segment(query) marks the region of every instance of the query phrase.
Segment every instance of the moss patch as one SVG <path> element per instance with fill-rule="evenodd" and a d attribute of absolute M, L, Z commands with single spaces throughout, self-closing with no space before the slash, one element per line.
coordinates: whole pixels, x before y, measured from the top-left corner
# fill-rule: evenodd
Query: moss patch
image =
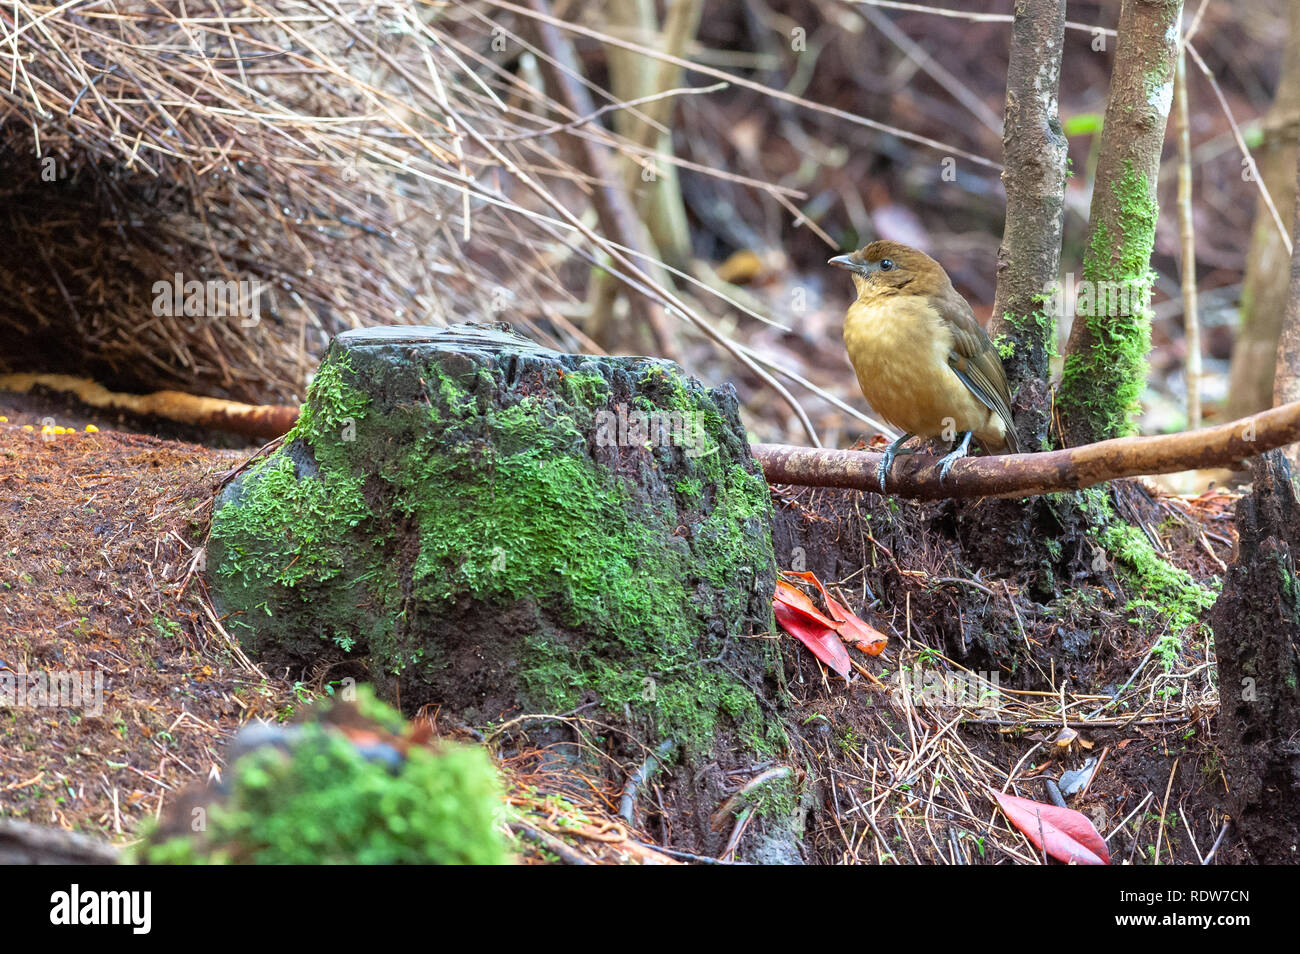
<path fill-rule="evenodd" d="M 1120 223 L 1116 229 L 1103 220 L 1095 224 L 1086 252 L 1076 320 L 1085 321 L 1091 336 L 1091 348 L 1085 353 L 1073 353 L 1066 357 L 1058 399 L 1067 420 L 1080 423 L 1093 441 L 1130 434 L 1147 375 L 1147 358 L 1151 344 L 1149 298 L 1155 275 L 1149 267 L 1158 209 L 1150 183 L 1129 161 L 1120 180 L 1097 186 L 1111 189 L 1119 206 Z"/>
<path fill-rule="evenodd" d="M 1163 632 L 1154 654 L 1170 669 L 1183 649 L 1183 636 L 1200 623 L 1201 615 L 1215 602 L 1219 588 L 1201 585 L 1184 571 L 1171 565 L 1157 554 L 1146 536 L 1139 528 L 1115 522 L 1100 533 L 1101 542 L 1113 555 L 1125 581 L 1136 594 L 1128 601 L 1127 610 L 1135 614 L 1132 621 Z"/>
<path fill-rule="evenodd" d="M 207 806 L 203 834 L 143 842 L 137 858 L 152 864 L 500 864 L 509 860 L 497 820 L 502 804 L 502 793 L 494 765 L 482 749 L 450 744 L 437 751 L 414 745 L 395 770 L 385 761 L 369 760 L 339 732 L 318 723 L 306 723 L 288 753 L 276 745 L 259 747 L 241 756 L 228 770 L 230 795 Z M 391 722 L 397 714 L 382 706 L 383 721 Z M 367 700 L 365 709 L 373 711 L 381 705 Z"/>

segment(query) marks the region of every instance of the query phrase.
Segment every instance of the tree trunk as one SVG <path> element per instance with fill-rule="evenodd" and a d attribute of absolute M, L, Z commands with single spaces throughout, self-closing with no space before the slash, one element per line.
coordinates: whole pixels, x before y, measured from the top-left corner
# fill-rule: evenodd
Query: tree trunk
<path fill-rule="evenodd" d="M 1067 349 L 1064 372 L 1057 402 L 1066 440 L 1070 445 L 1128 435 L 1146 381 L 1150 334 L 1151 254 L 1158 210 L 1156 188 L 1164 136 L 1172 99 L 1182 3 L 1159 0 L 1123 0 L 1118 27 L 1118 39 L 1091 208 L 1089 236 L 1084 258 L 1079 304 Z"/>
<path fill-rule="evenodd" d="M 1279 341 L 1288 304 L 1288 282 L 1287 253 L 1272 217 L 1261 197 L 1257 205 L 1242 294 L 1240 325 L 1232 356 L 1227 403 L 1228 417 L 1243 416 L 1271 406 L 1275 397 L 1274 375 L 1279 355 Z M 1256 152 L 1257 171 L 1283 217 L 1295 205 L 1297 160 L 1300 155 L 1300 0 L 1289 0 L 1289 30 L 1278 88 L 1265 125 L 1264 142 Z"/>
<path fill-rule="evenodd" d="M 997 339 L 1012 391 L 1012 411 L 1025 450 L 1048 449 L 1050 405 L 1048 385 L 1050 355 L 1055 352 L 1055 318 L 1043 304 L 1042 295 L 1058 281 L 1061 244 L 1067 143 L 1058 121 L 1057 103 L 1065 19 L 1065 0 L 1021 0 L 1015 7 L 1008 74 L 1004 132 L 1004 169 L 1002 177 L 1007 197 L 1005 228 L 997 262 L 998 276 L 990 333 Z"/>
<path fill-rule="evenodd" d="M 567 131 L 558 137 L 569 153 L 573 164 L 591 175 L 594 181 L 592 200 L 602 232 L 611 239 L 638 254 L 638 265 L 660 285 L 667 285 L 667 276 L 659 262 L 647 230 L 624 187 L 624 181 L 608 149 L 600 143 Z M 645 350 L 670 358 L 676 353 L 670 328 L 662 306 L 646 295 L 624 283 L 629 305 L 629 321 L 625 326 L 614 323 L 610 312 L 594 313 L 589 334 L 608 351 Z M 580 82 L 582 72 L 571 42 L 552 24 L 541 18 L 550 15 L 547 0 L 530 0 L 530 5 L 540 16 L 532 23 L 541 47 L 550 58 L 542 61 L 541 69 L 554 96 L 575 117 L 587 116 L 595 111 L 589 92 Z M 634 342 L 647 333 L 651 342 L 648 348 Z M 606 303 L 612 312 L 612 299 Z"/>
<path fill-rule="evenodd" d="M 1217 731 L 1230 784 L 1226 804 L 1241 836 L 1259 863 L 1296 864 L 1300 830 L 1300 654 L 1300 596 L 1296 576 L 1296 554 L 1300 547 L 1300 510 L 1289 464 L 1282 452 L 1274 450 L 1255 461 L 1253 492 L 1238 503 L 1236 522 L 1240 537 L 1236 556 L 1208 619 L 1215 636 L 1220 692 Z"/>
<path fill-rule="evenodd" d="M 1293 250 L 1289 275 L 1289 293 L 1277 348 L 1277 355 L 1273 386 L 1273 403 L 1278 405 L 1300 400 L 1300 149 L 1297 149 L 1296 189 L 1294 207 Z M 1293 444 L 1283 449 L 1294 467 L 1300 464 L 1300 445 Z"/>
<path fill-rule="evenodd" d="M 651 158 L 644 161 L 656 167 L 653 179 L 646 178 L 646 166 L 637 161 L 627 161 L 627 183 L 658 250 L 668 264 L 680 269 L 688 266 L 691 251 L 689 229 L 676 166 L 655 164 Z M 615 0 L 607 8 L 611 24 L 640 31 L 628 37 L 676 56 L 685 56 L 690 39 L 695 35 L 702 11 L 702 0 L 670 0 L 661 32 L 657 29 L 653 2 L 633 3 L 628 0 Z M 610 88 L 616 98 L 626 101 L 658 94 L 680 86 L 684 71 L 678 64 L 658 60 L 609 44 L 606 49 L 610 75 Z M 661 133 L 630 110 L 621 110 L 614 115 L 615 128 L 638 145 L 671 155 L 674 150 L 672 133 Z M 669 126 L 678 102 L 665 97 L 638 107 L 649 120 Z"/>
<path fill-rule="evenodd" d="M 500 330 L 464 325 L 446 329 L 391 327 L 351 331 L 335 338 L 314 380 L 299 422 L 280 447 L 230 482 L 215 505 L 207 564 L 212 593 L 228 629 L 252 651 L 290 663 L 361 661 L 382 698 L 412 712 L 429 703 L 474 726 L 508 714 L 583 712 L 609 729 L 605 752 L 631 769 L 671 739 L 679 755 L 657 778 L 678 805 L 694 805 L 695 830 L 673 833 L 684 850 L 720 854 L 727 837 L 708 828 L 708 816 L 724 797 L 725 773 L 773 756 L 785 743 L 776 712 L 780 676 L 776 641 L 752 637 L 771 631 L 775 577 L 769 489 L 748 450 L 733 388 L 707 389 L 664 360 L 559 354 Z M 573 721 L 545 719 L 525 733 L 539 745 L 579 745 Z M 748 843 L 792 847 L 789 830 L 765 825 Z M 585 771 L 609 771 L 606 760 Z"/>

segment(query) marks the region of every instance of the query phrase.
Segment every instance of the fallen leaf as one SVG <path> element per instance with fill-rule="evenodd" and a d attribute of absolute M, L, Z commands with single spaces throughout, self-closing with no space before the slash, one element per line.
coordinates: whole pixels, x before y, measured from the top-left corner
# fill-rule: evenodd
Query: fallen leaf
<path fill-rule="evenodd" d="M 836 628 L 836 621 L 829 618 L 816 609 L 807 595 L 796 587 L 788 583 L 778 580 L 774 602 L 780 602 L 831 629 Z"/>
<path fill-rule="evenodd" d="M 887 645 L 887 637 L 852 613 L 828 595 L 825 600 L 833 615 L 840 618 L 839 632 L 842 638 L 867 655 L 876 656 L 883 652 Z"/>
<path fill-rule="evenodd" d="M 1078 731 L 1068 727 L 1063 727 L 1052 740 L 1052 744 L 1058 747 L 1068 747 L 1078 739 Z"/>
<path fill-rule="evenodd" d="M 1107 845 L 1088 818 L 1077 811 L 990 790 L 1012 825 L 1025 834 L 1031 843 L 1051 857 L 1063 862 L 1084 865 L 1109 865 L 1109 853 Z"/>
<path fill-rule="evenodd" d="M 843 639 L 867 655 L 877 656 L 886 648 L 888 640 L 883 633 L 871 626 L 834 599 L 815 574 L 805 571 L 786 571 L 784 575 L 811 582 L 819 591 L 829 610 L 833 620 L 822 618 L 825 624 L 836 630 Z M 783 584 L 788 588 L 800 594 L 811 608 L 811 601 L 799 590 L 789 584 Z M 778 590 L 782 585 L 782 581 L 778 581 Z"/>
<path fill-rule="evenodd" d="M 820 660 L 843 678 L 847 679 L 851 668 L 849 656 L 837 632 L 833 629 L 807 616 L 799 610 L 778 598 L 774 600 L 773 606 L 776 619 L 779 625 L 802 643 Z"/>

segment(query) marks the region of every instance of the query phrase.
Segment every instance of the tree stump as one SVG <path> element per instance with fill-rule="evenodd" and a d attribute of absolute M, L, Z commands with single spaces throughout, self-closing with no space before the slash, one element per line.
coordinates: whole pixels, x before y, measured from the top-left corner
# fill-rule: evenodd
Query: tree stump
<path fill-rule="evenodd" d="M 1238 503 L 1236 521 L 1239 534 L 1238 552 L 1208 619 L 1215 635 L 1221 701 L 1217 727 L 1231 789 L 1226 800 L 1237 831 L 1259 863 L 1294 864 L 1300 860 L 1300 652 L 1300 589 L 1297 584 L 1295 558 L 1300 549 L 1300 509 L 1289 463 L 1280 449 L 1255 458 L 1253 492 Z"/>
<path fill-rule="evenodd" d="M 718 851 L 727 833 L 708 830 L 707 816 L 727 794 L 725 774 L 772 757 L 786 742 L 776 711 L 779 659 L 770 609 L 775 576 L 768 486 L 750 455 L 731 386 L 708 390 L 668 361 L 559 354 L 501 328 L 464 325 L 448 329 L 398 327 L 349 331 L 334 339 L 311 386 L 300 419 L 281 446 L 225 487 L 214 509 L 207 567 L 214 601 L 243 646 L 265 658 L 299 665 L 342 659 L 363 660 L 381 697 L 412 713 L 429 702 L 473 725 L 486 726 L 526 714 L 575 714 L 606 724 L 602 745 L 629 773 L 652 753 L 674 748 L 680 758 L 654 779 L 695 829 L 679 833 L 687 850 Z M 567 722 L 537 719 L 528 733 L 540 745 L 575 739 Z"/>

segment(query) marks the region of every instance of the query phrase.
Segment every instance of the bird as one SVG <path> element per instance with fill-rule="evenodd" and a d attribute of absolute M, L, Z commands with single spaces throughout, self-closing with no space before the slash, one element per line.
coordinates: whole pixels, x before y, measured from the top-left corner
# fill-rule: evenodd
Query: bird
<path fill-rule="evenodd" d="M 846 314 L 842 336 L 864 396 L 878 414 L 903 433 L 884 452 L 876 474 L 883 493 L 890 468 L 905 442 L 912 437 L 960 436 L 952 451 L 939 461 L 941 484 L 954 463 L 968 453 L 972 436 L 990 453 L 1021 452 L 1012 416 L 1008 383 L 998 351 L 941 265 L 924 252 L 894 241 L 875 241 L 857 251 L 831 258 L 827 264 L 850 271 L 857 295 Z"/>

